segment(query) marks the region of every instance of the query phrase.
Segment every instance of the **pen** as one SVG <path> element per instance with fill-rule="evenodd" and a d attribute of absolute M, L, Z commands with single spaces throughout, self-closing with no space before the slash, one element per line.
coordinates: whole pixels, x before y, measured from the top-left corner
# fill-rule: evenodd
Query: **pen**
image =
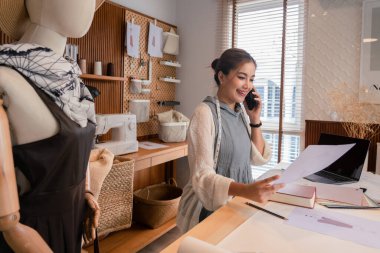
<path fill-rule="evenodd" d="M 275 213 L 263 208 L 253 204 L 249 202 L 246 202 L 245 204 L 252 207 L 267 213 L 277 217 L 284 220 L 289 220 L 285 217 Z"/>

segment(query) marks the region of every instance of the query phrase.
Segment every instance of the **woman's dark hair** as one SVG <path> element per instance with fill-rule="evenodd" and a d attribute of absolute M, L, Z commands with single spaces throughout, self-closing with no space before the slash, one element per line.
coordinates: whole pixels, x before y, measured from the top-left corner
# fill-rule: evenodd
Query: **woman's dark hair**
<path fill-rule="evenodd" d="M 242 63 L 249 62 L 253 62 L 256 68 L 257 66 L 256 62 L 253 58 L 249 53 L 244 50 L 237 48 L 230 48 L 223 52 L 221 56 L 213 61 L 211 65 L 211 66 L 214 70 L 215 74 L 214 73 L 214 78 L 218 86 L 220 85 L 220 81 L 218 77 L 219 70 L 220 72 L 221 70 L 224 75 L 228 75 L 230 71 L 239 67 Z"/>

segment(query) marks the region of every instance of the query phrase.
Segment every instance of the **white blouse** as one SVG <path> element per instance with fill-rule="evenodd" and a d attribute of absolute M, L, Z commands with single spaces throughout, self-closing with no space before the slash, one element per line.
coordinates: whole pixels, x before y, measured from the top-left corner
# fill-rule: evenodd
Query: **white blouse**
<path fill-rule="evenodd" d="M 228 196 L 229 186 L 233 179 L 216 174 L 213 167 L 214 163 L 215 129 L 215 125 L 212 113 L 210 107 L 205 103 L 201 103 L 195 110 L 191 120 L 187 135 L 188 149 L 188 157 L 190 172 L 190 176 L 189 181 L 184 188 L 179 207 L 177 218 L 177 225 L 184 233 L 188 230 L 199 223 L 199 216 L 203 205 L 208 210 L 215 210 L 227 203 L 231 196 Z M 269 145 L 265 141 L 264 152 L 263 156 L 252 142 L 251 157 L 251 164 L 260 165 L 267 163 L 271 157 L 271 150 Z M 249 122 L 248 114 L 244 113 L 247 122 Z M 252 129 L 247 125 L 250 135 Z"/>

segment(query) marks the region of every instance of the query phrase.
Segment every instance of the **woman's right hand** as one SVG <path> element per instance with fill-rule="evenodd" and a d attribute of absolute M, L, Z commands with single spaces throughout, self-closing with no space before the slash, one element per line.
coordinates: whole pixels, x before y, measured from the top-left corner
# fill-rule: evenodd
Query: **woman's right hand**
<path fill-rule="evenodd" d="M 266 203 L 273 194 L 286 185 L 282 184 L 270 184 L 279 178 L 279 175 L 277 175 L 249 184 L 243 184 L 232 182 L 229 191 L 229 195 L 239 196 L 261 203 Z"/>

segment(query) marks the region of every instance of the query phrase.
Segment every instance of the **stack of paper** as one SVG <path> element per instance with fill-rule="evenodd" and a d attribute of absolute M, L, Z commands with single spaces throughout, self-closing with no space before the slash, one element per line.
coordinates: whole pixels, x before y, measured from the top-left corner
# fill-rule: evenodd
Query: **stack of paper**
<path fill-rule="evenodd" d="M 380 208 L 380 206 L 374 201 L 363 193 L 362 189 L 360 189 L 349 187 L 344 187 L 332 185 L 328 185 L 319 184 L 317 187 L 317 202 L 322 205 L 327 207 L 334 208 L 364 208 L 362 209 L 371 208 Z"/>

